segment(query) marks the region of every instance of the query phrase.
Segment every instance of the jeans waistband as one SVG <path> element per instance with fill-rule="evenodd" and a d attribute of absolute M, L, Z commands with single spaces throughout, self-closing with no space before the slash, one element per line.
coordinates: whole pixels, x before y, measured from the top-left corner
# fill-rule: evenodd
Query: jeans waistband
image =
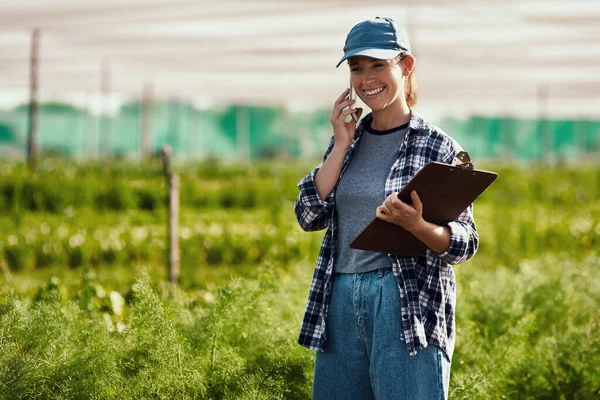
<path fill-rule="evenodd" d="M 342 273 L 336 272 L 335 275 L 338 276 L 352 276 L 357 275 L 364 276 L 375 275 L 379 277 L 383 277 L 386 273 L 390 273 L 392 272 L 392 268 L 391 266 L 389 267 L 385 267 L 376 269 L 371 271 L 359 273 Z"/>

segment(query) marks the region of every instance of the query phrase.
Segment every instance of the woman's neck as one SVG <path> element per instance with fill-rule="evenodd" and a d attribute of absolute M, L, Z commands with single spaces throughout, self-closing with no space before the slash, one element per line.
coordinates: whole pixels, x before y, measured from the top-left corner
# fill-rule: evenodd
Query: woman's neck
<path fill-rule="evenodd" d="M 411 110 L 405 102 L 397 107 L 386 107 L 385 109 L 377 111 L 372 111 L 373 119 L 371 123 L 371 127 L 376 130 L 383 131 L 391 129 L 405 124 L 409 122 L 411 114 Z"/>

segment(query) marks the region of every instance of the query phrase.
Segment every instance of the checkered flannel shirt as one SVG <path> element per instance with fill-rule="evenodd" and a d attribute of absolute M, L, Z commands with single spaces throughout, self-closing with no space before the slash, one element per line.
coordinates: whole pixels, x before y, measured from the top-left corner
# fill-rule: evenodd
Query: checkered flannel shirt
<path fill-rule="evenodd" d="M 456 284 L 452 265 L 467 261 L 476 253 L 479 241 L 473 216 L 473 210 L 471 204 L 456 220 L 447 224 L 451 233 L 449 248 L 440 255 L 429 248 L 419 256 L 407 257 L 388 254 L 402 300 L 401 309 L 404 332 L 398 334 L 399 341 L 403 336 L 411 356 L 431 344 L 438 346 L 450 360 L 454 349 L 455 325 Z M 327 343 L 326 320 L 333 282 L 332 277 L 337 230 L 335 212 L 335 192 L 338 185 L 324 201 L 319 198 L 314 182 L 315 175 L 322 163 L 298 183 L 300 191 L 294 206 L 297 220 L 304 231 L 315 231 L 327 228 L 316 263 L 305 313 L 298 340 L 299 344 L 313 350 L 324 351 Z M 391 168 L 385 184 L 385 196 L 400 191 L 420 169 L 430 162 L 436 161 L 451 164 L 456 154 L 462 149 L 457 142 L 438 128 L 427 123 L 417 114 L 413 112 L 409 124 L 409 131 L 400 145 L 397 158 Z M 359 144 L 362 134 L 373 115 L 368 115 L 357 125 L 355 137 L 345 156 L 340 179 L 351 160 L 354 151 Z M 332 138 L 323 158 L 323 163 L 332 150 L 334 142 Z"/>

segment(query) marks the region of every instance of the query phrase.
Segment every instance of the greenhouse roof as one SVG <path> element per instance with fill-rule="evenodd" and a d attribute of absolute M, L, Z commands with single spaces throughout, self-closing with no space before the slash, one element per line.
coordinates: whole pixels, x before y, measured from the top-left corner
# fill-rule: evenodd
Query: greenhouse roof
<path fill-rule="evenodd" d="M 227 103 L 282 105 L 295 109 L 330 107 L 347 83 L 347 67 L 334 68 L 341 55 L 346 34 L 355 23 L 376 16 L 390 16 L 407 27 L 417 59 L 421 96 L 420 106 L 446 113 L 521 114 L 537 115 L 598 116 L 600 112 L 594 105 L 600 95 L 600 1 L 519 0 L 449 1 L 436 0 L 367 2 L 354 0 L 284 1 L 247 0 L 206 1 L 108 0 L 97 2 L 66 0 L 40 1 L 24 0 L 14 1 L 0 0 L 0 94 L 0 107 L 13 97 L 27 101 L 32 30 L 40 29 L 40 92 L 42 97 L 62 99 L 83 94 L 97 96 L 101 91 L 104 70 L 104 87 L 113 97 L 141 97 L 145 84 L 150 86 L 155 97 L 186 99 L 200 106 Z"/>

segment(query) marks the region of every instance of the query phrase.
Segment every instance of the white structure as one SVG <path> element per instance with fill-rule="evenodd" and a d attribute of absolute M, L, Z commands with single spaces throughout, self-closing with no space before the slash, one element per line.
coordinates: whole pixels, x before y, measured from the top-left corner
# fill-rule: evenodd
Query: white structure
<path fill-rule="evenodd" d="M 79 0 L 0 0 L 0 108 L 27 101 L 31 29 L 41 29 L 40 80 L 40 98 L 75 102 L 97 110 L 117 108 L 121 100 L 141 96 L 145 82 L 152 82 L 156 98 L 185 98 L 202 105 L 231 102 L 288 105 L 293 109 L 328 108 L 346 85 L 347 67 L 335 68 L 347 33 L 356 22 L 376 16 L 390 16 L 408 27 L 417 57 L 422 99 L 418 107 L 429 114 L 458 116 L 472 113 L 502 115 L 534 116 L 542 112 L 561 117 L 599 117 L 600 87 L 600 2 L 589 0 L 518 0 L 447 1 L 437 0 L 403 1 L 316 0 L 312 1 L 286 0 L 241 0 L 176 2 L 152 0 L 107 0 L 100 2 L 83 2 Z M 112 76 L 110 101 L 100 105 L 101 61 L 109 59 Z M 538 101 L 545 87 L 548 93 L 547 101 Z"/>

